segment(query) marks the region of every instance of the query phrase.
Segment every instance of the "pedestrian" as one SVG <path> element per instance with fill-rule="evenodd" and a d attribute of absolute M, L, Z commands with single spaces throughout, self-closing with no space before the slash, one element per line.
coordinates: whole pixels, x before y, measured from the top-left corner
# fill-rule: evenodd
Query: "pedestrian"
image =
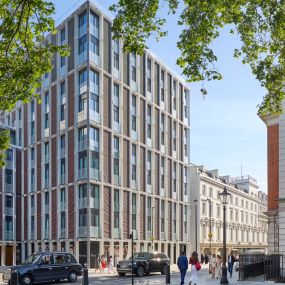
<path fill-rule="evenodd" d="M 215 254 L 212 255 L 211 265 L 211 269 L 212 279 L 215 279 L 216 268 L 217 266 L 217 262 Z"/>
<path fill-rule="evenodd" d="M 230 274 L 230 278 L 232 278 L 232 273 L 235 260 L 235 256 L 234 258 L 233 253 L 231 250 L 229 257 L 228 255 L 228 270 Z"/>
<path fill-rule="evenodd" d="M 208 254 L 206 254 L 205 257 L 205 264 L 208 264 L 209 260 Z"/>
<path fill-rule="evenodd" d="M 189 260 L 189 264 L 191 265 L 191 278 L 189 284 L 190 285 L 192 284 L 192 281 L 194 285 L 197 285 L 197 265 L 201 267 L 199 263 L 198 256 L 197 252 L 194 251 L 191 256 Z M 199 268 L 198 270 L 200 270 Z"/>
<path fill-rule="evenodd" d="M 114 274 L 115 272 L 115 268 L 113 263 L 113 259 L 111 255 L 109 258 L 108 269 L 108 274 L 109 274 L 111 270 Z"/>
<path fill-rule="evenodd" d="M 220 255 L 217 255 L 217 260 L 216 258 L 217 264 L 217 279 L 220 279 L 222 275 L 221 274 L 222 263 L 222 259 Z"/>
<path fill-rule="evenodd" d="M 101 267 L 104 274 L 104 271 L 106 267 L 106 262 L 103 254 L 101 257 Z"/>
<path fill-rule="evenodd" d="M 185 252 L 182 252 L 180 256 L 179 256 L 177 261 L 177 265 L 180 271 L 181 278 L 180 285 L 183 285 L 184 283 L 185 276 L 188 268 L 188 262 L 187 258 L 185 254 Z"/>
<path fill-rule="evenodd" d="M 203 264 L 205 260 L 205 258 L 203 254 L 201 254 L 201 263 Z"/>

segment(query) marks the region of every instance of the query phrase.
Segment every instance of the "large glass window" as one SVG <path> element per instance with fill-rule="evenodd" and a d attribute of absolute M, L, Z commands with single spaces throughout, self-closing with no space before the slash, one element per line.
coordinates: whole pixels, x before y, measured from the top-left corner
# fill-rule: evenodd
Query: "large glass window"
<path fill-rule="evenodd" d="M 114 68 L 118 70 L 119 70 L 119 39 L 114 39 L 113 44 L 114 44 L 113 55 L 113 60 Z"/>

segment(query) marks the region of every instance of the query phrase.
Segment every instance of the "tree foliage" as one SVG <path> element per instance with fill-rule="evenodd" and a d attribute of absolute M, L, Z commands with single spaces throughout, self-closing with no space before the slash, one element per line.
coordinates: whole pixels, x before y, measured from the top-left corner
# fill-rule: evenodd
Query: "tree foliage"
<path fill-rule="evenodd" d="M 53 16 L 55 8 L 52 2 L 41 0 L 0 0 L 0 119 L 6 111 L 10 111 L 15 105 L 17 101 L 27 102 L 33 97 L 37 97 L 36 90 L 40 85 L 42 76 L 51 70 L 52 66 L 51 60 L 54 53 L 58 53 L 64 57 L 68 52 L 67 47 L 54 45 L 47 39 L 47 35 L 56 33 Z M 0 140 L 0 151 L 3 151 L 7 145 Z M 2 132 L 1 136 L 5 135 Z"/>
<path fill-rule="evenodd" d="M 177 63 L 182 69 L 184 74 L 190 82 L 221 80 L 223 75 L 214 67 L 218 57 L 214 54 L 211 44 L 219 36 L 221 29 L 227 25 L 231 26 L 231 33 L 239 35 L 242 44 L 241 47 L 234 50 L 233 56 L 241 59 L 244 64 L 249 64 L 253 74 L 262 86 L 268 91 L 259 107 L 259 114 L 268 112 L 277 113 L 282 111 L 282 101 L 285 97 L 284 90 L 285 68 L 285 0 L 182 0 L 119 0 L 117 4 L 111 5 L 110 10 L 116 13 L 113 29 L 115 38 L 121 38 L 124 43 L 123 50 L 127 52 L 132 51 L 142 54 L 146 47 L 146 39 L 151 36 L 160 37 L 166 35 L 166 31 L 162 31 L 166 19 L 159 17 L 159 11 L 162 5 L 168 4 L 170 13 L 176 13 L 179 4 L 184 6 L 178 22 L 182 29 L 177 45 L 181 52 L 181 56 L 177 59 Z M 204 95 L 208 92 L 202 87 L 201 91 Z"/>

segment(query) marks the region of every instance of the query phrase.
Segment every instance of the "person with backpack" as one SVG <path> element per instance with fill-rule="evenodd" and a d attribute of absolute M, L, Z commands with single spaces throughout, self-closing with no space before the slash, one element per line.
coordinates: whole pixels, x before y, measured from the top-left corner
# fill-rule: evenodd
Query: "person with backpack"
<path fill-rule="evenodd" d="M 193 284 L 196 285 L 197 285 L 197 270 L 198 272 L 201 268 L 201 266 L 198 259 L 198 255 L 197 252 L 194 251 L 191 256 L 189 260 L 189 264 L 191 265 L 191 278 L 189 284 L 190 285 L 191 285 L 193 281 Z"/>
<path fill-rule="evenodd" d="M 183 285 L 184 283 L 185 276 L 188 268 L 188 262 L 187 258 L 184 251 L 183 253 L 182 251 L 181 256 L 179 256 L 177 261 L 177 265 L 180 271 L 181 277 L 180 285 Z"/>

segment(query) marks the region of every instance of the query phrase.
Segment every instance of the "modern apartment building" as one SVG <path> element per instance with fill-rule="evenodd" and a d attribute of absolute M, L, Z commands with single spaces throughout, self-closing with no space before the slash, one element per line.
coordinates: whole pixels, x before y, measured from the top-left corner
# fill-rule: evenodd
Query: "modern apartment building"
<path fill-rule="evenodd" d="M 15 117 L 15 111 L 11 115 L 7 116 L 7 122 L 9 123 L 10 127 L 0 124 L 0 129 L 9 131 L 10 133 L 11 147 L 7 150 L 6 163 L 5 167 L 0 169 L 0 242 L 0 266 L 7 265 L 11 265 L 21 261 L 19 259 L 20 256 L 15 254 L 20 252 L 21 248 L 20 244 L 21 238 L 21 185 L 21 149 L 16 146 L 16 131 L 14 127 Z"/>
<path fill-rule="evenodd" d="M 257 189 L 259 188 L 256 180 L 250 176 L 243 176 L 235 178 L 228 176 L 219 176 L 218 170 L 207 171 L 203 166 L 199 166 L 191 165 L 190 176 L 191 198 L 191 245 L 195 247 L 196 242 L 195 227 L 195 219 L 197 219 L 198 226 L 197 246 L 198 250 L 202 255 L 211 252 L 217 254 L 221 254 L 223 246 L 223 207 L 219 199 L 219 194 L 226 187 L 231 196 L 226 209 L 226 226 L 227 248 L 227 254 L 232 250 L 242 252 L 247 249 L 262 250 L 267 250 L 268 242 L 267 243 L 268 219 L 266 214 L 267 210 L 267 195 Z M 196 216 L 194 199 L 197 199 L 197 214 Z"/>
<path fill-rule="evenodd" d="M 141 56 L 133 54 L 121 54 L 121 42 L 112 40 L 112 21 L 90 1 L 86 1 L 58 26 L 58 34 L 50 37 L 51 42 L 70 45 L 71 52 L 69 57 L 54 56 L 53 61 L 54 67 L 50 74 L 45 75 L 40 93 L 41 105 L 36 99 L 25 105 L 18 105 L 14 111 L 16 115 L 17 143 L 22 146 L 22 188 L 21 221 L 21 260 L 25 259 L 32 252 L 47 250 L 65 250 L 73 252 L 82 264 L 87 262 L 91 269 L 95 267 L 97 257 L 102 254 L 113 255 L 115 261 L 129 257 L 131 252 L 129 234 L 134 233 L 136 251 L 158 250 L 167 253 L 174 263 L 181 249 L 189 251 L 190 206 L 189 175 L 189 91 L 182 80 L 165 66 L 161 61 L 148 51 Z"/>

